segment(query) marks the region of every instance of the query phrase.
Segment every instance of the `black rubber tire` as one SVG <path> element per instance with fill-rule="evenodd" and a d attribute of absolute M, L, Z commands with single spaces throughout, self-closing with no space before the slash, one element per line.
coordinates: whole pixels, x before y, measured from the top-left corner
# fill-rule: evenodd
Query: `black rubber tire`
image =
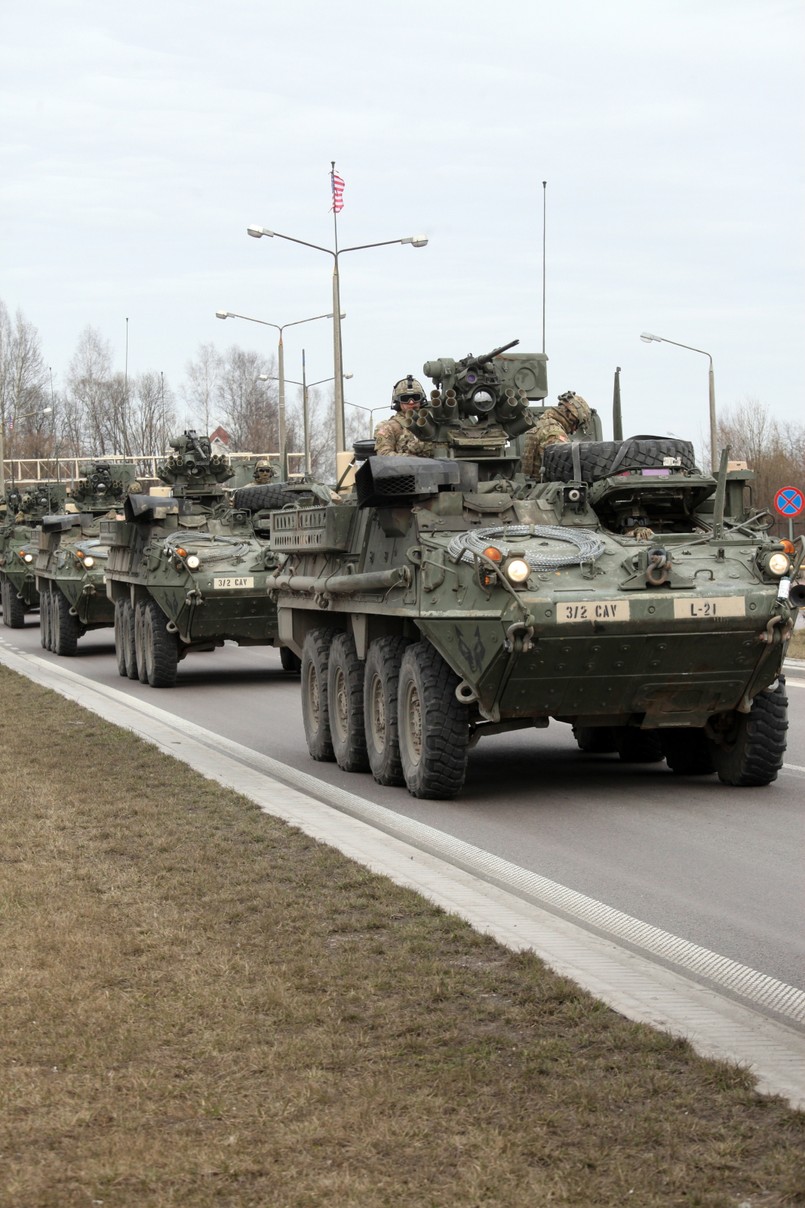
<path fill-rule="evenodd" d="M 152 687 L 161 689 L 174 687 L 176 683 L 179 658 L 178 640 L 176 635 L 168 632 L 166 618 L 154 600 L 148 600 L 145 604 L 143 612 L 142 630 L 143 646 L 147 682 Z"/>
<path fill-rule="evenodd" d="M 364 676 L 364 663 L 357 656 L 354 640 L 350 634 L 339 632 L 332 641 L 328 663 L 328 706 L 331 742 L 335 759 L 340 769 L 350 772 L 362 772 L 369 769 L 364 720 L 363 692 Z"/>
<path fill-rule="evenodd" d="M 670 770 L 677 775 L 708 775 L 716 772 L 711 746 L 703 728 L 674 728 L 661 730 L 660 734 L 665 760 Z"/>
<path fill-rule="evenodd" d="M 282 669 L 289 674 L 299 674 L 301 670 L 301 659 L 288 647 L 280 646 L 280 658 Z"/>
<path fill-rule="evenodd" d="M 463 787 L 466 773 L 469 732 L 469 709 L 457 700 L 455 691 L 460 679 L 427 641 L 420 641 L 407 647 L 401 662 L 398 690 L 398 730 L 401 762 L 406 785 L 411 796 L 430 799 L 448 799 L 456 797 Z"/>
<path fill-rule="evenodd" d="M 365 664 L 363 705 L 367 754 L 370 769 L 376 782 L 388 786 L 401 786 L 405 784 L 399 746 L 398 719 L 398 690 L 401 661 L 409 641 L 403 637 L 390 636 L 377 639 L 370 643 Z"/>
<path fill-rule="evenodd" d="M 689 441 L 676 438 L 650 437 L 634 437 L 622 442 L 608 441 L 582 441 L 577 444 L 582 481 L 591 483 L 607 477 L 611 474 L 634 470 L 662 468 L 664 458 L 680 458 L 679 470 L 692 470 L 696 467 L 693 446 Z M 544 481 L 568 482 L 576 479 L 573 464 L 573 442 L 550 444 L 543 450 L 542 475 Z"/>
<path fill-rule="evenodd" d="M 114 603 L 114 636 L 116 661 L 119 675 L 124 678 L 128 676 L 128 669 L 126 657 L 126 630 L 127 620 L 125 616 L 125 607 L 126 601 L 120 596 Z"/>
<path fill-rule="evenodd" d="M 40 594 L 40 643 L 43 649 L 48 650 L 52 650 L 51 628 L 52 624 L 51 615 L 51 591 L 49 582 L 44 582 Z"/>
<path fill-rule="evenodd" d="M 54 653 L 62 657 L 72 657 L 77 653 L 78 641 L 80 630 L 78 619 L 70 612 L 70 603 L 62 591 L 54 584 L 51 598 L 52 606 L 51 614 L 52 618 L 52 649 Z"/>
<path fill-rule="evenodd" d="M 297 497 L 294 493 L 286 491 L 286 483 L 271 483 L 246 486 L 236 489 L 233 493 L 233 503 L 235 508 L 252 511 L 265 510 L 278 510 L 285 506 L 296 502 Z"/>
<path fill-rule="evenodd" d="M 3 621 L 6 626 L 13 629 L 23 628 L 25 623 L 26 606 L 24 601 L 18 598 L 16 590 L 12 582 L 6 578 L 4 582 L 5 593 L 3 601 Z"/>
<path fill-rule="evenodd" d="M 129 599 L 125 599 L 123 606 L 123 625 L 122 630 L 123 636 L 126 667 L 126 672 L 129 679 L 134 680 L 139 679 L 136 656 L 135 623 L 136 619 L 134 607 Z"/>
<path fill-rule="evenodd" d="M 134 604 L 134 637 L 135 661 L 137 674 L 136 678 L 143 684 L 147 683 L 147 670 L 145 656 L 144 625 L 144 618 L 146 601 L 139 600 Z"/>
<path fill-rule="evenodd" d="M 641 730 L 634 727 L 625 726 L 613 728 L 618 752 L 621 761 L 631 763 L 657 763 L 663 760 L 664 756 L 661 738 L 658 730 Z"/>
<path fill-rule="evenodd" d="M 595 727 L 573 726 L 573 735 L 581 751 L 596 754 L 606 754 L 615 752 L 618 748 L 614 728 L 609 726 Z"/>
<path fill-rule="evenodd" d="M 747 714 L 734 714 L 732 730 L 725 743 L 711 741 L 710 747 L 716 772 L 720 781 L 728 785 L 742 787 L 764 786 L 774 781 L 783 763 L 787 743 L 788 703 L 784 677 L 780 675 L 776 688 L 758 694 L 754 699 L 751 711 Z"/>
<path fill-rule="evenodd" d="M 335 631 L 325 627 L 310 630 L 305 638 L 301 663 L 301 697 L 303 722 L 308 749 L 312 759 L 319 761 L 334 761 L 334 753 L 330 730 L 328 702 L 328 669 L 330 650 Z"/>

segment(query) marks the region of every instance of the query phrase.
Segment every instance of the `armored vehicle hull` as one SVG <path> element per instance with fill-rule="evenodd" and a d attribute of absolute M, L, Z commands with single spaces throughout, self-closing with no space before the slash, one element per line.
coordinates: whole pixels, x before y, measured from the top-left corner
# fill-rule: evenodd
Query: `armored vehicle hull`
<path fill-rule="evenodd" d="M 0 599 L 2 603 L 3 621 L 8 628 L 21 628 L 25 623 L 26 615 L 37 610 L 40 602 L 34 572 L 37 543 L 37 532 L 36 527 L 24 524 L 15 526 L 4 541 L 0 558 Z"/>
<path fill-rule="evenodd" d="M 725 456 L 717 479 L 696 470 L 688 442 L 638 438 L 631 441 L 566 443 L 546 448 L 541 482 L 524 480 L 505 462 L 505 478 L 492 463 L 371 456 L 357 472 L 355 497 L 330 506 L 286 510 L 272 514 L 272 544 L 281 564 L 274 576 L 280 638 L 302 657 L 302 714 L 310 753 L 316 759 L 334 759 L 347 771 L 368 770 L 383 784 L 404 784 L 415 797 L 454 797 L 463 787 L 469 748 L 483 735 L 558 721 L 571 725 L 582 750 L 617 750 L 623 760 L 661 760 L 679 774 L 717 773 L 726 784 L 767 784 L 775 778 L 785 750 L 786 701 L 781 669 L 794 615 L 787 589 L 802 560 L 802 541 L 792 550 L 771 538 L 743 503 L 748 475 L 729 472 Z"/>

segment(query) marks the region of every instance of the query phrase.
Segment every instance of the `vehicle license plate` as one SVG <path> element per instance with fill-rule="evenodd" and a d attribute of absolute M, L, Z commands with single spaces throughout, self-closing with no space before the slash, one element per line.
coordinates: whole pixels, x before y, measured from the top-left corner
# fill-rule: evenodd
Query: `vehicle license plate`
<path fill-rule="evenodd" d="M 630 620 L 630 602 L 625 600 L 611 601 L 567 601 L 556 604 L 556 617 L 557 623 L 587 622 L 621 622 Z"/>
<path fill-rule="evenodd" d="M 213 588 L 216 590 L 254 588 L 254 576 L 244 576 L 242 577 L 214 577 L 213 582 Z"/>
<path fill-rule="evenodd" d="M 708 598 L 674 598 L 674 615 L 676 619 L 734 617 L 742 617 L 746 615 L 745 602 L 744 597 L 712 597 Z"/>

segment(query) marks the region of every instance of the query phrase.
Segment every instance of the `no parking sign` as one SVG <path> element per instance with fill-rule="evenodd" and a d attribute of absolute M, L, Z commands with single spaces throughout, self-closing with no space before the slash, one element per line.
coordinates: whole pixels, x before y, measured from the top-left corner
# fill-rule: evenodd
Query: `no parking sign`
<path fill-rule="evenodd" d="M 805 505 L 803 493 L 800 489 L 790 486 L 786 486 L 777 491 L 774 498 L 774 506 L 780 516 L 791 519 L 801 514 Z"/>

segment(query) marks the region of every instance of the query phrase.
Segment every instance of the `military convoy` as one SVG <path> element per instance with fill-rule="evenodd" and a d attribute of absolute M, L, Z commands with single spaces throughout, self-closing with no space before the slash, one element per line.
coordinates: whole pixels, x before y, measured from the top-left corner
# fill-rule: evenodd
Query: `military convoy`
<path fill-rule="evenodd" d="M 36 583 L 35 566 L 38 544 L 38 526 L 45 515 L 63 506 L 66 495 L 65 485 L 57 482 L 43 482 L 24 490 L 12 486 L 5 498 L 6 510 L 5 517 L 0 527 L 0 597 L 4 625 L 10 628 L 23 628 L 26 615 L 39 608 L 39 594 Z"/>
<path fill-rule="evenodd" d="M 796 612 L 788 591 L 803 561 L 803 539 L 791 545 L 767 535 L 768 518 L 748 506 L 751 473 L 731 469 L 725 450 L 717 476 L 697 470 L 689 442 L 648 436 L 616 441 L 574 440 L 545 448 L 541 481 L 526 480 L 520 471 L 520 442 L 535 422 L 547 393 L 545 355 L 511 354 L 509 344 L 483 357 L 441 358 L 423 366 L 435 386 L 428 401 L 408 423 L 433 446 L 434 458 L 375 456 L 365 447 L 352 494 L 337 502 L 285 506 L 271 515 L 271 543 L 278 565 L 270 577 L 280 640 L 301 657 L 302 714 L 309 753 L 349 771 L 369 770 L 381 785 L 404 785 L 417 798 L 452 798 L 462 791 L 469 749 L 483 736 L 560 721 L 570 725 L 582 750 L 617 750 L 625 760 L 664 760 L 678 774 L 716 773 L 726 785 L 763 785 L 775 779 L 785 748 L 788 708 L 781 668 Z"/>
<path fill-rule="evenodd" d="M 269 525 L 263 510 L 286 501 L 282 490 L 272 485 L 241 487 L 230 499 L 223 485 L 234 473 L 224 457 L 211 452 L 210 441 L 190 430 L 170 441 L 173 452 L 156 470 L 164 487 L 126 495 L 123 519 L 101 521 L 100 538 L 108 547 L 106 591 L 113 610 L 116 657 L 120 674 L 160 688 L 175 686 L 179 662 L 192 652 L 211 651 L 229 641 L 242 645 L 277 645 L 276 610 L 267 593 L 268 576 L 276 565 L 269 544 Z M 300 663 L 290 650 L 281 651 L 283 668 L 297 671 Z"/>

